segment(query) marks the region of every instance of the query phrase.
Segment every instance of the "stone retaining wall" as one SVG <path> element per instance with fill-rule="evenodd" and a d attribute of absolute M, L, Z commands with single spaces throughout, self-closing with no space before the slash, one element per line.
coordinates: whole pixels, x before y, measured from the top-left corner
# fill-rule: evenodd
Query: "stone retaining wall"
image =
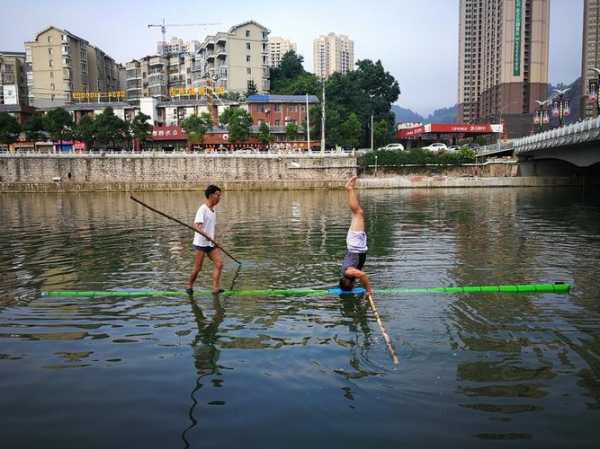
<path fill-rule="evenodd" d="M 339 185 L 356 172 L 356 158 L 348 155 L 307 156 L 273 155 L 161 155 L 143 154 L 121 155 L 44 155 L 0 156 L 0 188 L 4 191 L 84 191 L 107 190 L 171 190 L 194 189 L 209 182 L 227 183 L 232 186 L 259 188 L 306 188 L 325 187 L 330 184 Z"/>

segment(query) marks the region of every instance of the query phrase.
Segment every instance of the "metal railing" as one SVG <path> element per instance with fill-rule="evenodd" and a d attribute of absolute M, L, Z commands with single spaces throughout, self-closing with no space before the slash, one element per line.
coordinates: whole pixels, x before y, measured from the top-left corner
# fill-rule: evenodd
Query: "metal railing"
<path fill-rule="evenodd" d="M 58 152 L 43 152 L 30 150 L 24 151 L 10 152 L 0 148 L 0 158 L 83 158 L 81 159 L 103 157 L 119 159 L 144 158 L 162 157 L 167 158 L 230 158 L 234 157 L 272 159 L 281 158 L 346 158 L 355 156 L 355 152 L 348 150 L 339 151 L 333 150 L 322 153 L 320 151 L 292 150 L 251 150 L 247 149 L 237 150 L 194 151 L 191 152 L 179 150 L 170 151 L 158 150 L 130 151 L 132 150 L 113 151 L 109 150 L 104 151 Z"/>

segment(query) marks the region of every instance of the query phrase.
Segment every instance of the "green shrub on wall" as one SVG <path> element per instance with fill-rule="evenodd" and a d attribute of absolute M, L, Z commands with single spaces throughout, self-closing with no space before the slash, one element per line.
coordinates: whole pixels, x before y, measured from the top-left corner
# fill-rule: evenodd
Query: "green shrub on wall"
<path fill-rule="evenodd" d="M 367 153 L 359 158 L 358 164 L 363 169 L 376 165 L 380 167 L 399 167 L 405 165 L 426 165 L 430 164 L 439 165 L 458 165 L 475 162 L 475 153 L 468 148 L 464 148 L 457 151 L 434 153 L 430 151 L 421 149 L 413 149 L 406 151 L 395 151 L 379 150 Z"/>

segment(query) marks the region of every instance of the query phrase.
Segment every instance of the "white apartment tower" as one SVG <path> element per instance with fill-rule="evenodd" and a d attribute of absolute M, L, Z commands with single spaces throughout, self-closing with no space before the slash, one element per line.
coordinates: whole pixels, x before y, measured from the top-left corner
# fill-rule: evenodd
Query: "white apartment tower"
<path fill-rule="evenodd" d="M 278 67 L 280 63 L 282 58 L 285 54 L 291 50 L 297 53 L 297 45 L 290 40 L 280 37 L 271 36 L 273 37 L 269 37 L 268 46 L 268 50 L 269 56 L 268 63 L 269 67 Z"/>
<path fill-rule="evenodd" d="M 319 78 L 327 78 L 336 72 L 344 74 L 352 70 L 354 65 L 354 42 L 344 35 L 337 35 L 331 32 L 327 35 L 323 35 L 313 41 L 313 50 L 314 72 Z"/>

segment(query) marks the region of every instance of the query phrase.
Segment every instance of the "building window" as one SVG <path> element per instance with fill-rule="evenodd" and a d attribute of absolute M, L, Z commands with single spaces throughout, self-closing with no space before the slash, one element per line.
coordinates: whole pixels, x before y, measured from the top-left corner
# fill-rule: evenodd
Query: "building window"
<path fill-rule="evenodd" d="M 250 30 L 246 30 L 245 32 L 245 36 L 248 37 L 250 37 Z"/>
<path fill-rule="evenodd" d="M 251 75 L 251 69 L 249 66 L 247 69 L 247 74 L 250 75 Z"/>
<path fill-rule="evenodd" d="M 296 105 L 289 105 L 288 107 L 288 111 L 291 112 L 298 112 L 298 106 Z"/>
<path fill-rule="evenodd" d="M 51 36 L 47 36 L 47 42 L 50 43 L 52 42 L 52 38 Z"/>
<path fill-rule="evenodd" d="M 251 50 L 251 45 L 248 41 L 246 44 L 246 48 L 247 50 Z"/>
<path fill-rule="evenodd" d="M 251 60 L 251 59 L 250 55 L 246 55 L 246 62 L 250 62 Z"/>
<path fill-rule="evenodd" d="M 48 48 L 48 54 L 51 55 L 52 55 L 52 48 Z"/>
<path fill-rule="evenodd" d="M 274 125 L 276 126 L 280 126 L 280 120 L 275 120 L 275 121 Z"/>
<path fill-rule="evenodd" d="M 51 59 L 49 59 L 48 63 L 49 67 L 52 67 L 53 65 L 53 60 Z"/>
<path fill-rule="evenodd" d="M 281 104 L 274 104 L 274 111 L 276 112 L 280 112 L 281 110 Z"/>

